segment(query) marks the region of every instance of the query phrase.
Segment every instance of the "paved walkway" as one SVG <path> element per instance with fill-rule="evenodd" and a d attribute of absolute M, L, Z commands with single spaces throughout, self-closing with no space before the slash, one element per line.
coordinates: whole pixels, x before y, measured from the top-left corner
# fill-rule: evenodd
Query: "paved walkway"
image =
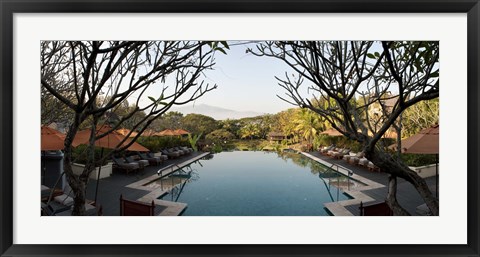
<path fill-rule="evenodd" d="M 112 175 L 108 178 L 100 179 L 100 183 L 98 189 L 97 202 L 102 205 L 103 211 L 103 215 L 108 216 L 118 216 L 120 213 L 120 195 L 127 199 L 133 200 L 137 200 L 150 203 L 153 199 L 156 205 L 156 212 L 160 215 L 180 215 L 187 206 L 185 203 L 170 202 L 157 199 L 162 193 L 156 192 L 152 193 L 153 189 L 142 186 L 146 183 L 160 177 L 156 174 L 158 170 L 167 169 L 173 165 L 179 165 L 191 163 L 204 156 L 209 153 L 196 152 L 189 155 L 176 159 L 168 160 L 157 166 L 147 166 L 144 170 L 134 173 L 129 173 L 128 175 L 121 171 L 114 171 Z M 87 199 L 95 199 L 95 194 L 96 180 L 90 179 L 87 188 Z M 137 184 L 140 186 L 132 186 L 132 184 Z"/>
<path fill-rule="evenodd" d="M 355 198 L 353 199 L 344 201 L 325 204 L 325 207 L 334 215 L 344 216 L 359 215 L 359 205 L 361 200 L 364 203 L 374 203 L 383 202 L 387 196 L 388 188 L 388 180 L 389 174 L 381 172 L 372 172 L 365 168 L 350 164 L 343 160 L 336 159 L 323 155 L 318 152 L 311 152 L 309 153 L 301 153 L 306 156 L 319 162 L 327 166 L 334 164 L 340 167 L 339 172 L 347 175 L 348 171 L 353 172 L 352 178 L 366 184 L 366 187 L 357 188 L 356 191 L 346 191 L 346 193 Z M 397 182 L 397 199 L 401 206 L 405 208 L 411 215 L 416 215 L 416 207 L 425 203 L 414 187 L 408 182 L 398 177 Z M 432 192 L 435 192 L 435 176 L 424 179 Z"/>

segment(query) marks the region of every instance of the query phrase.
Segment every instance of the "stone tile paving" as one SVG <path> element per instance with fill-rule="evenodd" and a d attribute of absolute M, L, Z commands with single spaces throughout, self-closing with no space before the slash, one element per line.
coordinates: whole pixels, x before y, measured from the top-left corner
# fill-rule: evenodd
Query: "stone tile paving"
<path fill-rule="evenodd" d="M 120 195 L 122 194 L 124 198 L 135 200 L 139 199 L 150 193 L 150 191 L 126 187 L 128 185 L 156 174 L 159 169 L 174 164 L 181 163 L 202 154 L 202 152 L 196 152 L 189 155 L 176 159 L 168 160 L 157 166 L 147 166 L 144 170 L 134 173 L 129 173 L 128 175 L 121 171 L 114 171 L 110 177 L 101 179 L 98 189 L 97 202 L 103 206 L 103 214 L 106 216 L 118 216 L 120 212 Z M 95 197 L 95 192 L 96 180 L 90 180 L 87 186 L 87 199 L 93 200 Z"/>
<path fill-rule="evenodd" d="M 379 172 L 373 172 L 363 167 L 352 165 L 343 160 L 336 159 L 323 155 L 318 152 L 310 152 L 309 154 L 314 156 L 326 162 L 339 165 L 354 172 L 353 173 L 357 175 L 384 185 L 385 186 L 372 189 L 361 190 L 362 193 L 374 199 L 374 200 L 368 203 L 375 203 L 384 201 L 387 195 L 388 175 L 387 173 Z M 417 215 L 415 211 L 417 206 L 425 203 L 413 186 L 408 182 L 399 178 L 397 181 L 397 198 L 400 204 L 409 212 L 413 215 Z M 348 205 L 343 205 L 345 209 L 354 215 L 359 215 L 359 203 Z M 435 177 L 430 177 L 425 179 L 430 189 L 435 193 Z M 339 208 L 339 205 L 334 208 Z"/>

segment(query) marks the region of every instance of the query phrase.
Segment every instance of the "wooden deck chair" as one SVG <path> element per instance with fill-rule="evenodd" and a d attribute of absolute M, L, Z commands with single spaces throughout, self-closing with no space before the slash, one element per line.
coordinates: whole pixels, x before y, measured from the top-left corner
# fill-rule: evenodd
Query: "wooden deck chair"
<path fill-rule="evenodd" d="M 149 204 L 137 201 L 128 200 L 123 198 L 123 194 L 120 197 L 120 216 L 154 216 L 155 214 L 155 205 L 153 199 L 151 203 L 152 204 Z"/>

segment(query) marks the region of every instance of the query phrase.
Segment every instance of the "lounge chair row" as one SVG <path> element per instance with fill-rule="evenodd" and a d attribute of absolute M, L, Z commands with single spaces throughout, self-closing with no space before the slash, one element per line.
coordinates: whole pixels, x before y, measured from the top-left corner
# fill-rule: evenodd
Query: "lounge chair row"
<path fill-rule="evenodd" d="M 41 203 L 41 216 L 71 216 L 74 203 L 74 199 L 60 190 L 55 189 L 52 195 L 50 200 L 49 197 L 51 191 L 53 190 L 43 185 L 41 187 L 42 200 Z M 85 216 L 101 216 L 103 213 L 102 206 L 96 206 L 95 202 L 85 203 Z"/>
<path fill-rule="evenodd" d="M 142 170 L 146 167 L 150 165 L 158 165 L 166 160 L 171 159 L 178 158 L 185 155 L 190 154 L 194 151 L 192 148 L 184 147 L 175 147 L 171 148 L 167 148 L 163 149 L 158 153 L 147 153 L 137 152 L 136 154 L 124 157 L 112 157 L 113 162 L 115 168 L 124 170 L 128 174 L 129 172 Z"/>
<path fill-rule="evenodd" d="M 370 170 L 371 171 L 379 172 L 381 171 L 380 168 L 375 165 L 365 157 L 363 152 L 359 152 L 358 154 L 352 155 L 344 156 L 344 160 L 351 164 L 361 166 L 366 168 Z"/>
<path fill-rule="evenodd" d="M 146 167 L 150 165 L 157 165 L 168 159 L 167 155 L 161 156 L 156 156 L 151 153 L 144 153 L 138 152 L 136 154 L 124 157 L 112 157 L 113 162 L 115 168 L 124 170 L 127 174 L 132 171 L 137 171 L 142 170 Z"/>
<path fill-rule="evenodd" d="M 348 148 L 339 148 L 334 146 L 336 145 L 330 145 L 332 146 L 325 147 L 319 150 L 321 154 L 330 156 L 330 157 L 338 159 L 342 159 L 342 158 L 350 153 L 350 149 Z"/>
<path fill-rule="evenodd" d="M 356 165 L 362 166 L 369 169 L 371 171 L 373 171 L 380 172 L 380 168 L 375 165 L 370 161 L 366 158 L 363 152 L 356 153 L 352 153 L 349 148 L 338 148 L 334 146 L 336 145 L 330 145 L 330 146 L 319 149 L 319 151 L 321 154 L 330 156 L 337 159 L 342 159 L 346 161 L 351 164 Z"/>
<path fill-rule="evenodd" d="M 187 155 L 193 152 L 194 151 L 192 148 L 184 147 L 175 147 L 171 148 L 165 148 L 160 151 L 162 155 L 163 154 L 166 155 L 170 158 L 177 158 L 184 155 Z"/>
<path fill-rule="evenodd" d="M 145 168 L 145 163 L 143 162 L 137 162 L 133 161 L 132 157 L 128 157 L 124 158 L 120 157 L 112 157 L 114 168 L 124 170 L 127 174 L 130 172 L 134 171 L 138 171 Z M 148 165 L 148 160 L 147 163 Z"/>

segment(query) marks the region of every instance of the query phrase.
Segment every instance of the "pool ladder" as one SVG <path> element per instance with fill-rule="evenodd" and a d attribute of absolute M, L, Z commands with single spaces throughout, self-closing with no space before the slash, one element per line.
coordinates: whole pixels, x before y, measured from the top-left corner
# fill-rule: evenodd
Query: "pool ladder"
<path fill-rule="evenodd" d="M 351 176 L 353 176 L 354 172 L 350 170 L 338 165 L 338 164 L 333 163 L 329 168 L 333 170 L 335 170 L 333 167 L 335 166 L 336 168 L 336 172 L 343 175 L 345 174 L 339 172 L 339 168 L 341 168 L 345 170 L 346 172 L 347 170 L 347 189 L 350 190 L 350 180 Z M 338 196 L 337 197 L 338 199 Z"/>
<path fill-rule="evenodd" d="M 162 168 L 162 169 L 157 171 L 157 175 L 161 177 L 159 178 L 162 178 L 171 174 L 178 170 L 182 170 L 183 171 L 182 167 L 181 167 L 177 164 L 172 164 L 167 166 Z M 163 175 L 163 171 L 167 170 L 167 169 L 171 168 L 172 168 L 172 172 L 169 173 L 165 175 Z M 173 167 L 175 167 L 178 169 L 173 170 Z"/>

